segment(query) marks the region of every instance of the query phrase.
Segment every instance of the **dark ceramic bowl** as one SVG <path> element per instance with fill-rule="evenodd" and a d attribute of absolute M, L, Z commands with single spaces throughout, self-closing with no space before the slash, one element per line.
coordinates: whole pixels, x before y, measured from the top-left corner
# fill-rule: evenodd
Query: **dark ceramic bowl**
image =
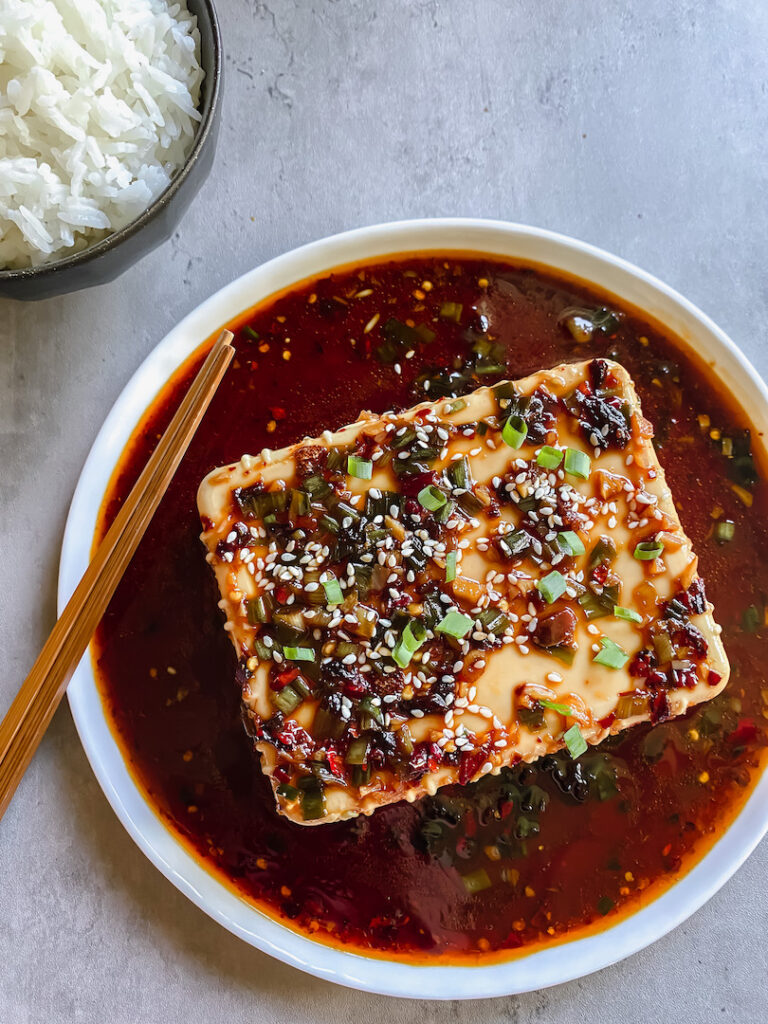
<path fill-rule="evenodd" d="M 0 271 L 0 296 L 26 300 L 42 299 L 112 281 L 138 260 L 170 237 L 193 198 L 209 174 L 213 161 L 219 121 L 219 100 L 222 69 L 220 31 L 212 0 L 188 0 L 188 8 L 197 18 L 201 41 L 201 65 L 205 73 L 202 84 L 199 108 L 202 116 L 192 148 L 185 162 L 162 194 L 135 220 L 85 250 L 39 267 Z"/>

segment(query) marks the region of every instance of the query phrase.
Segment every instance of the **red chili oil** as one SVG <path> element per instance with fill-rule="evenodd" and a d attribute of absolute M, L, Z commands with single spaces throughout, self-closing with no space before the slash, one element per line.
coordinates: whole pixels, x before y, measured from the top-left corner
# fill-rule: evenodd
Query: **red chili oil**
<path fill-rule="evenodd" d="M 451 255 L 445 258 L 404 258 L 355 270 L 345 269 L 287 292 L 255 309 L 235 324 L 237 354 L 99 629 L 96 645 L 99 683 L 116 732 L 136 779 L 157 811 L 205 864 L 254 904 L 316 937 L 355 949 L 427 960 L 504 954 L 557 940 L 631 912 L 684 874 L 727 827 L 759 775 L 768 739 L 767 618 L 768 485 L 751 479 L 746 417 L 677 340 L 583 284 L 489 259 Z M 195 503 L 196 487 L 210 469 L 266 447 L 280 447 L 355 419 L 360 411 L 406 408 L 444 385 L 450 371 L 457 391 L 599 354 L 622 361 L 634 378 L 687 533 L 691 536 L 732 666 L 732 679 L 722 695 L 679 720 L 634 728 L 573 761 L 564 756 L 438 793 L 436 797 L 382 808 L 370 817 L 308 828 L 281 818 L 241 723 L 234 653 L 223 628 L 216 585 L 204 558 Z M 104 529 L 136 478 L 203 357 L 198 355 L 177 375 L 154 405 L 118 467 L 102 516 Z M 564 309 L 605 305 L 621 311 L 620 321 L 579 344 L 560 321 Z M 505 369 L 479 378 L 466 369 L 480 335 L 502 348 Z M 423 330 L 411 349 L 381 350 L 389 318 Z M 486 370 L 500 350 L 479 359 Z"/>

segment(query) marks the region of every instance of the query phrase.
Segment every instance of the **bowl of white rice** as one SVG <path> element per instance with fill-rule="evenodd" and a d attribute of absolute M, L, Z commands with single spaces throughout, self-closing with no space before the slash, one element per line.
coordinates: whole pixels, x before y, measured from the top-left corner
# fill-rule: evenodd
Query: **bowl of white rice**
<path fill-rule="evenodd" d="M 210 170 L 216 143 L 222 48 L 212 0 L 0 0 L 0 296 L 24 299 L 44 298 L 110 281 L 170 236 Z"/>

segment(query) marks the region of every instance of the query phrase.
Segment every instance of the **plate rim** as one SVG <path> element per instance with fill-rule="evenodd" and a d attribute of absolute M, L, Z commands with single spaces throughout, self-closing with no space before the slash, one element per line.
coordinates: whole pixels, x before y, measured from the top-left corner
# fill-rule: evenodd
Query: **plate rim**
<path fill-rule="evenodd" d="M 744 862 L 768 829 L 768 770 L 764 773 L 729 827 L 688 873 L 639 910 L 598 931 L 512 958 L 485 964 L 416 964 L 353 952 L 315 941 L 283 924 L 237 894 L 199 862 L 144 795 L 128 769 L 101 702 L 90 657 L 86 654 L 69 684 L 68 699 L 80 740 L 99 784 L 123 826 L 149 860 L 200 909 L 247 943 L 316 977 L 370 993 L 424 999 L 467 999 L 519 994 L 574 980 L 624 959 L 670 932 L 708 901 Z M 173 372 L 218 327 L 284 288 L 357 260 L 433 251 L 480 252 L 550 267 L 554 273 L 576 273 L 557 261 L 502 252 L 501 240 L 559 254 L 635 283 L 641 292 L 665 300 L 699 339 L 704 339 L 731 391 L 739 387 L 743 406 L 750 394 L 768 427 L 768 387 L 743 353 L 706 314 L 675 290 L 642 269 L 602 249 L 555 232 L 516 223 L 475 218 L 437 218 L 389 222 L 346 231 L 294 248 L 244 273 L 202 302 L 177 324 L 143 360 L 120 393 L 93 442 L 74 491 L 62 541 L 57 596 L 59 614 L 86 567 L 99 507 L 125 443 Z M 582 278 L 603 291 L 615 292 L 585 272 Z M 257 296 L 234 308 L 248 289 Z M 672 328 L 692 345 L 679 324 Z M 618 298 L 638 304 L 617 291 Z"/>

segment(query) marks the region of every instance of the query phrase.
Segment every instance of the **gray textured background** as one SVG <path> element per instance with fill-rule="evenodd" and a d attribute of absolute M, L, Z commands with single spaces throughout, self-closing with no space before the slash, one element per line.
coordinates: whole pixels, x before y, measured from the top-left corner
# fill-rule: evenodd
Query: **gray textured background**
<path fill-rule="evenodd" d="M 473 215 L 506 218 L 556 229 L 604 246 L 658 274 L 708 311 L 767 373 L 766 207 L 768 7 L 764 0 L 294 0 L 218 0 L 226 51 L 224 115 L 216 168 L 173 240 L 111 286 L 31 306 L 0 301 L 0 520 L 4 540 L 0 562 L 0 711 L 7 706 L 53 621 L 57 557 L 65 515 L 78 472 L 104 415 L 140 360 L 184 314 L 230 279 L 277 253 L 340 229 L 406 216 Z M 550 991 L 476 1005 L 408 1003 L 369 997 L 313 980 L 254 951 L 211 922 L 157 873 L 124 833 L 92 777 L 66 707 L 61 708 L 0 829 L 0 1022 L 32 1022 L 260 1022 L 456 1021 L 643 1022 L 673 1017 L 677 1023 L 768 1020 L 768 845 L 763 845 L 721 893 L 675 933 L 617 967 Z"/>

